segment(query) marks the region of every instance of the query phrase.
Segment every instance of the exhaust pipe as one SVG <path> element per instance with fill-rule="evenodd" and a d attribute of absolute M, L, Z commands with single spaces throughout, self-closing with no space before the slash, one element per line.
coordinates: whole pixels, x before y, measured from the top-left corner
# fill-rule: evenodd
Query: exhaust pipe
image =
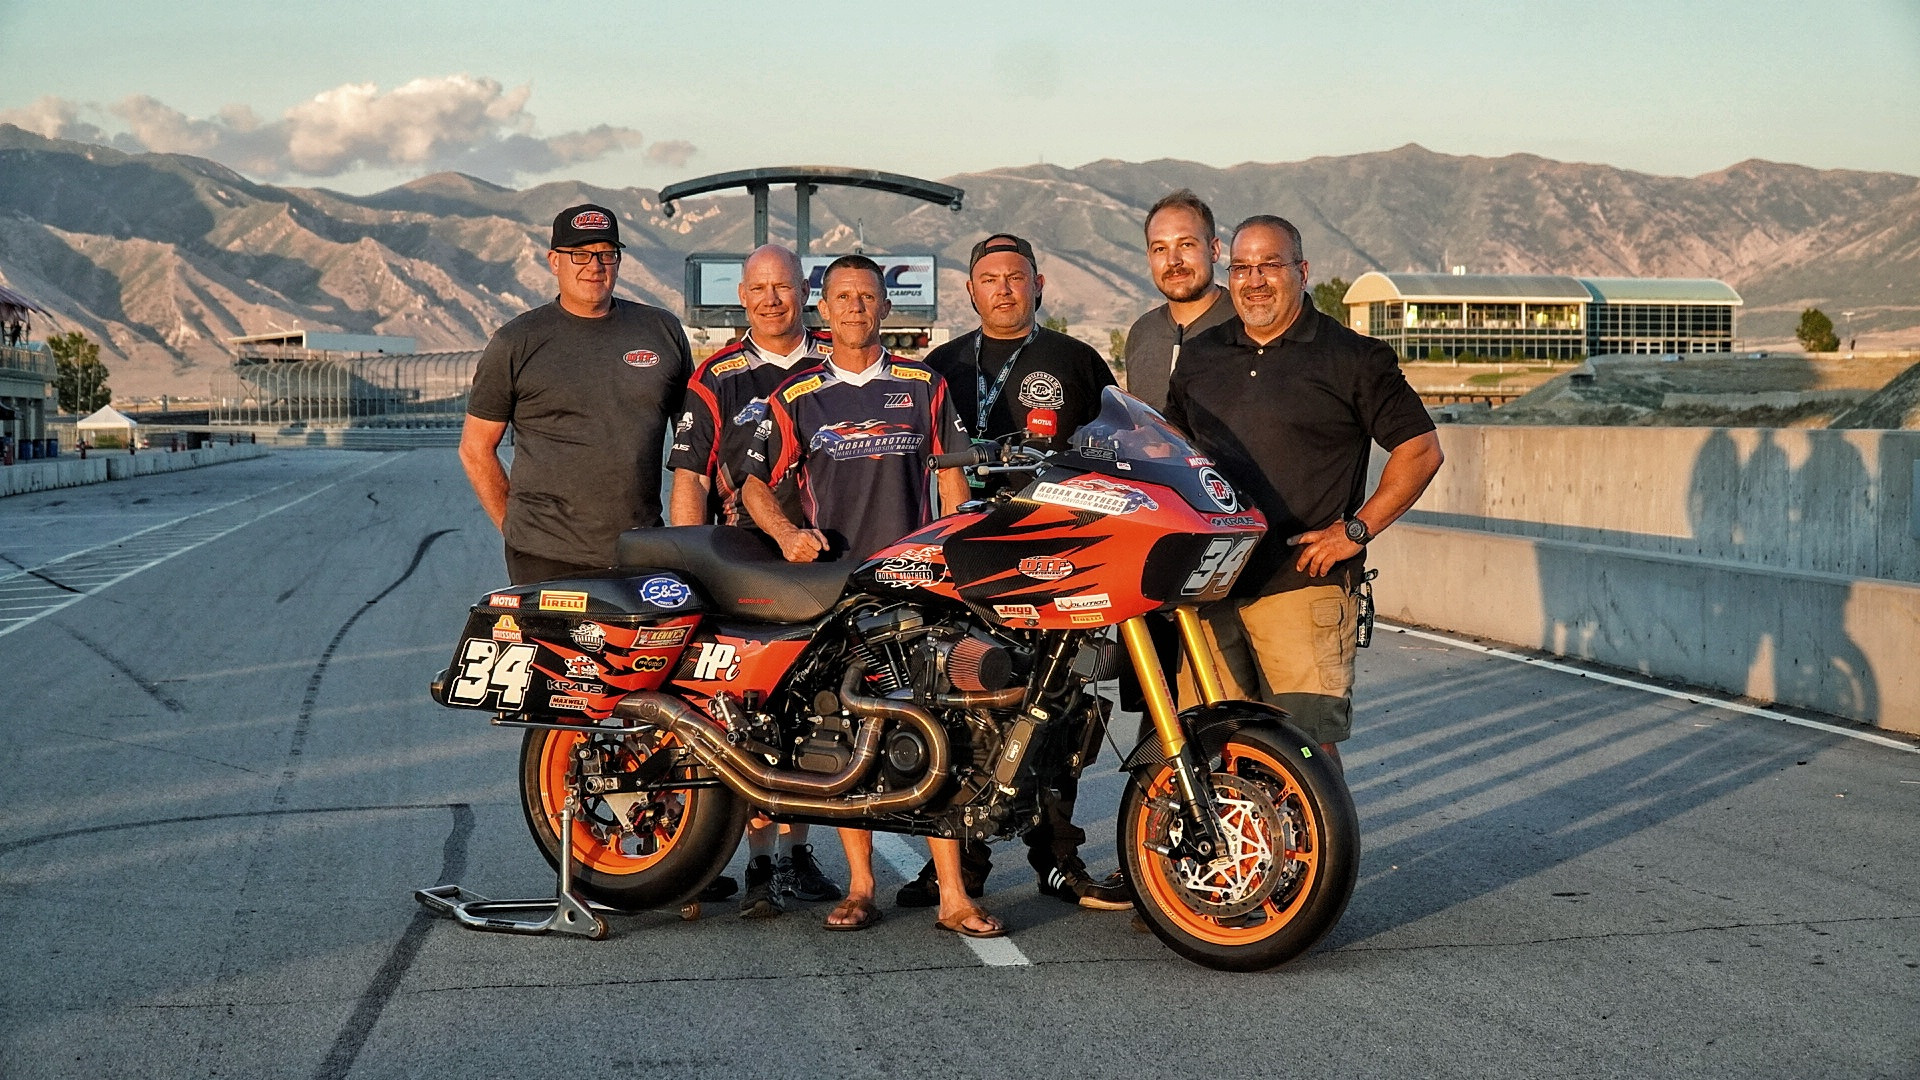
<path fill-rule="evenodd" d="M 728 743 L 710 719 L 679 698 L 657 692 L 639 692 L 625 696 L 614 711 L 614 715 L 664 728 L 681 737 L 697 760 L 714 772 L 730 789 L 768 812 L 848 819 L 914 809 L 926 803 L 947 778 L 950 768 L 950 747 L 944 730 L 927 711 L 911 704 L 857 694 L 864 667 L 850 668 L 840 687 L 840 699 L 847 710 L 861 720 L 852 761 L 836 774 L 824 775 L 772 768 L 756 755 Z M 930 755 L 925 774 L 908 790 L 851 799 L 842 798 L 876 762 L 882 722 L 891 718 L 919 731 Z"/>

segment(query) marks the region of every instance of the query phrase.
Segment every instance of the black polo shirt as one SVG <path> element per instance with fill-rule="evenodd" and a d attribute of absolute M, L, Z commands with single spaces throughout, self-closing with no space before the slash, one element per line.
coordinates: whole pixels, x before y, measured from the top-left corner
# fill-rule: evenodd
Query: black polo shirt
<path fill-rule="evenodd" d="M 1249 338 L 1238 316 L 1187 341 L 1172 379 L 1166 416 L 1234 483 L 1242 502 L 1256 506 L 1268 517 L 1268 533 L 1239 579 L 1235 593 L 1262 597 L 1311 585 L 1348 582 L 1364 567 L 1365 552 L 1337 565 L 1328 577 L 1315 579 L 1293 568 L 1299 552 L 1286 539 L 1351 515 L 1363 502 L 1372 442 L 1389 450 L 1435 427 L 1399 368 L 1396 355 L 1385 342 L 1359 334 L 1314 308 L 1309 299 L 1291 327 L 1264 347 Z"/>

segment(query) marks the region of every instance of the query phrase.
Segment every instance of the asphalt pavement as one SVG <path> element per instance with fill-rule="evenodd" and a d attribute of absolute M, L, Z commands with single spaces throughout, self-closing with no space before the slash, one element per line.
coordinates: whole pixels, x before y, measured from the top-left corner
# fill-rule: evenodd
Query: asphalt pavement
<path fill-rule="evenodd" d="M 690 922 L 671 912 L 614 918 L 611 940 L 478 934 L 422 912 L 411 890 L 447 881 L 493 896 L 538 895 L 553 884 L 520 818 L 515 773 L 518 737 L 426 698 L 476 595 L 505 579 L 498 536 L 476 507 L 451 449 L 385 454 L 296 449 L 253 461 L 0 500 L 0 1077 L 836 1076 L 1920 1077 L 1920 755 L 1520 664 L 1425 638 L 1383 632 L 1361 658 L 1355 738 L 1344 749 L 1366 847 L 1358 887 L 1344 920 L 1315 952 L 1267 974 L 1219 974 L 1182 961 L 1119 914 L 1082 911 L 1037 893 L 1019 844 L 999 846 L 985 904 L 1014 927 L 1007 948 L 981 951 L 933 928 L 929 912 L 891 908 L 871 932 L 824 933 L 825 904 L 751 922 L 721 903 Z M 1110 869 L 1120 780 L 1107 754 L 1083 781 L 1080 813 L 1094 870 Z M 911 871 L 922 845 L 904 840 L 881 851 Z M 818 847 L 830 874 L 844 873 L 836 841 L 822 830 Z M 903 876 L 883 860 L 885 898 Z"/>

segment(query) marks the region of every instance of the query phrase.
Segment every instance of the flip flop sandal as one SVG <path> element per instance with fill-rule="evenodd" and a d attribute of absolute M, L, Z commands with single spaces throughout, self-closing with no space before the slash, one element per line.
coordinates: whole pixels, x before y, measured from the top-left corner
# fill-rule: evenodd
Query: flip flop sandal
<path fill-rule="evenodd" d="M 864 930 L 881 921 L 882 912 L 872 900 L 858 900 L 848 899 L 835 906 L 829 914 L 827 921 L 823 925 L 826 930 L 840 932 L 850 932 Z M 834 917 L 844 918 L 857 913 L 862 916 L 858 921 L 835 923 Z"/>
<path fill-rule="evenodd" d="M 976 907 L 963 912 L 950 919 L 936 920 L 936 928 L 970 938 L 985 939 L 1004 937 L 1008 932 L 1004 924 L 999 925 L 990 930 L 976 930 L 965 925 L 969 919 L 986 919 L 990 918 L 986 912 Z"/>

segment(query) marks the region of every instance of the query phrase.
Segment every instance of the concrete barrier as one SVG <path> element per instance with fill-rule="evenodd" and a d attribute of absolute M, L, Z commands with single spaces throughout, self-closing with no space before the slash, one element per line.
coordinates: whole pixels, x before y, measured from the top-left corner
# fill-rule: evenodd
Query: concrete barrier
<path fill-rule="evenodd" d="M 26 462 L 0 468 L 0 497 L 30 492 L 124 479 L 133 476 L 186 469 L 263 456 L 270 451 L 267 447 L 247 444 L 229 445 L 221 444 L 185 451 L 145 450 L 131 455 L 122 450 L 93 451 L 84 460 L 75 455 L 57 459 Z"/>
<path fill-rule="evenodd" d="M 1376 542 L 1370 561 L 1382 570 L 1376 593 L 1383 616 L 1449 629 L 1759 699 L 1808 708 L 1920 735 L 1920 521 L 1920 432 L 1774 429 L 1683 429 L 1442 426 L 1447 465 L 1421 505 Z"/>

